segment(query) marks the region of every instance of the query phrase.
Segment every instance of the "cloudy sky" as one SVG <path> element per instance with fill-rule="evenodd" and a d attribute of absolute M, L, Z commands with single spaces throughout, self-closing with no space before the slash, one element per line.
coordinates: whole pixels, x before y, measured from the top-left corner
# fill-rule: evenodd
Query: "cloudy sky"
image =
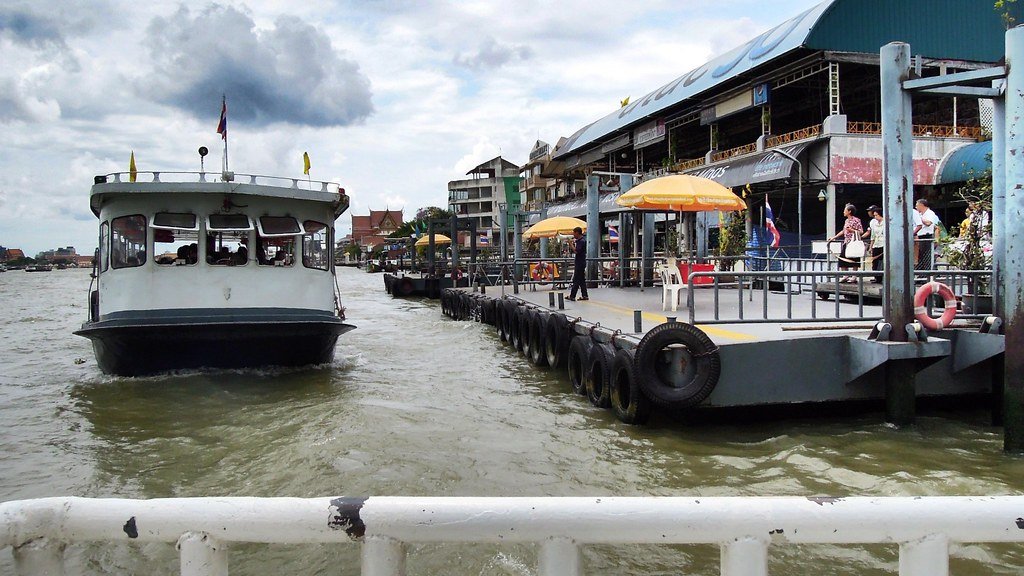
<path fill-rule="evenodd" d="M 627 3 L 605 0 L 536 0 L 443 2 L 424 0 L 189 2 L 109 0 L 3 0 L 0 9 L 0 245 L 24 249 L 29 254 L 68 244 L 87 254 L 96 246 L 96 222 L 87 205 L 93 175 L 126 170 L 133 149 L 139 170 L 199 171 L 198 146 L 210 147 L 209 166 L 220 167 L 221 143 L 216 131 L 221 94 L 228 94 L 231 168 L 237 172 L 301 177 L 303 151 L 311 155 L 312 178 L 339 182 L 352 197 L 352 210 L 337 221 L 341 235 L 351 230 L 351 214 L 386 208 L 404 208 L 408 217 L 419 207 L 447 204 L 446 183 L 498 154 L 522 164 L 536 139 L 552 142 L 613 111 L 624 96 L 638 97 L 815 4 L 820 0 L 656 0 Z"/>

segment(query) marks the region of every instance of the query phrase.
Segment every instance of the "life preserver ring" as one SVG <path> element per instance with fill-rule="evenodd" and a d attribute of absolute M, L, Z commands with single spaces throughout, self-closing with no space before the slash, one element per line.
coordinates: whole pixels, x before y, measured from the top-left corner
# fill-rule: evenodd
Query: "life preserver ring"
<path fill-rule="evenodd" d="M 957 310 L 957 302 L 955 296 L 949 287 L 941 283 L 933 281 L 923 285 L 917 290 L 914 300 L 914 311 L 915 317 L 927 330 L 936 331 L 949 326 L 955 317 Z M 938 294 L 944 301 L 944 311 L 940 318 L 934 319 L 928 315 L 926 303 L 931 294 Z"/>
<path fill-rule="evenodd" d="M 549 282 L 552 278 L 552 270 L 549 264 L 542 261 L 533 266 L 531 270 L 531 278 L 533 281 L 544 282 Z"/>

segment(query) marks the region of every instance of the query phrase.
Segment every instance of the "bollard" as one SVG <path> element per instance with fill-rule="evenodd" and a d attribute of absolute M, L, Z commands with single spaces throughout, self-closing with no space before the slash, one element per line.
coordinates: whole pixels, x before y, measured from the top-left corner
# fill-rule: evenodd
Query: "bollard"
<path fill-rule="evenodd" d="M 486 286 L 481 284 L 479 288 L 480 288 L 480 293 L 482 294 L 486 294 Z"/>
<path fill-rule="evenodd" d="M 639 333 L 643 332 L 642 325 L 642 314 L 641 310 L 633 310 L 634 328 L 634 332 Z"/>
<path fill-rule="evenodd" d="M 671 316 L 667 316 L 665 320 L 669 323 L 674 323 L 677 321 L 677 317 Z"/>
<path fill-rule="evenodd" d="M 558 296 L 558 309 L 560 310 L 564 310 L 564 293 L 559 293 Z"/>
<path fill-rule="evenodd" d="M 554 308 L 555 306 L 555 293 L 553 292 L 549 292 L 549 307 Z"/>

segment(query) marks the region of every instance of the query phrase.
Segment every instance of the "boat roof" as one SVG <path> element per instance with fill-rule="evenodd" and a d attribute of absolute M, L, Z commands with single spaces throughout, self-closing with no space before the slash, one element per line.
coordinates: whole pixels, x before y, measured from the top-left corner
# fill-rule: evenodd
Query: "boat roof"
<path fill-rule="evenodd" d="M 335 219 L 346 211 L 350 202 L 343 188 L 337 183 L 305 179 L 246 174 L 227 173 L 223 174 L 199 172 L 121 172 L 96 176 L 90 195 L 90 209 L 98 217 L 105 197 L 112 195 L 141 194 L 231 194 L 330 203 L 333 207 Z"/>

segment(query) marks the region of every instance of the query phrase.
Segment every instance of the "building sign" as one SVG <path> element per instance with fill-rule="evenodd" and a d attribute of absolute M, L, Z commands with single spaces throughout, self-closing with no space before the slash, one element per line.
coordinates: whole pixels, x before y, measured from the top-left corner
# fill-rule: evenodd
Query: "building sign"
<path fill-rule="evenodd" d="M 666 127 L 663 119 L 659 119 L 643 125 L 634 130 L 633 135 L 634 145 L 634 149 L 638 149 L 664 140 L 666 135 Z"/>
<path fill-rule="evenodd" d="M 758 106 L 769 104 L 769 85 L 766 83 L 757 85 L 753 87 L 753 105 Z"/>
<path fill-rule="evenodd" d="M 530 153 L 529 158 L 531 162 L 536 160 L 548 154 L 550 149 L 550 145 L 544 142 L 538 140 Z"/>

